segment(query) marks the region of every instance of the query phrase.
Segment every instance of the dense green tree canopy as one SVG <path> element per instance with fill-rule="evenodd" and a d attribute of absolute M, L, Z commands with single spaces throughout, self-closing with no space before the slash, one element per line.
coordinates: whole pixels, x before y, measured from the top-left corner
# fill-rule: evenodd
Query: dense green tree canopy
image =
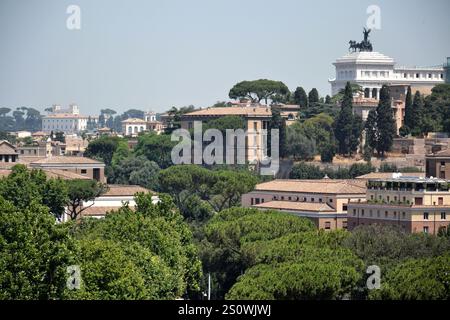
<path fill-rule="evenodd" d="M 195 165 L 180 165 L 173 166 L 161 171 L 159 178 L 161 190 L 173 196 L 176 202 L 179 207 L 184 207 L 183 202 L 184 198 L 182 192 L 185 191 L 189 194 L 195 194 L 199 196 L 201 200 L 205 200 L 217 211 L 234 206 L 239 205 L 241 200 L 241 195 L 252 190 L 258 181 L 257 177 L 245 170 L 231 170 L 225 169 L 211 170 Z"/>
<path fill-rule="evenodd" d="M 182 218 L 169 196 L 161 196 L 161 202 L 154 204 L 150 194 L 136 194 L 136 209 L 133 210 L 126 206 L 107 215 L 105 219 L 100 220 L 86 219 L 79 225 L 75 235 L 81 242 L 81 264 L 84 286 L 81 291 L 76 294 L 80 297 L 106 299 L 172 299 L 184 297 L 188 294 L 196 294 L 199 290 L 199 280 L 201 276 L 201 266 L 197 256 L 197 252 L 192 240 L 192 235 L 187 225 L 183 222 Z"/>
<path fill-rule="evenodd" d="M 127 140 L 117 137 L 103 136 L 90 142 L 84 154 L 86 157 L 90 157 L 104 162 L 109 167 L 112 163 L 114 154 L 120 147 L 123 150 L 128 150 Z"/>
<path fill-rule="evenodd" d="M 166 168 L 173 165 L 171 158 L 171 154 L 173 147 L 178 143 L 171 140 L 171 136 L 168 134 L 163 134 L 159 135 L 155 133 L 148 133 L 138 137 L 138 143 L 135 149 L 134 153 L 138 156 L 143 155 L 149 160 L 157 163 L 160 168 Z"/>
<path fill-rule="evenodd" d="M 137 156 L 131 155 L 129 157 L 119 160 L 113 165 L 109 179 L 110 182 L 116 184 L 124 184 L 139 185 L 148 189 L 156 191 L 159 190 L 159 173 L 160 169 L 157 163 L 149 160 L 144 156 Z"/>
<path fill-rule="evenodd" d="M 265 100 L 266 105 L 268 100 L 275 95 L 285 95 L 289 93 L 289 89 L 287 87 L 283 82 L 264 79 L 258 79 L 260 80 L 248 81 L 243 81 L 238 83 L 230 89 L 229 96 L 232 99 L 242 99 L 244 98 L 249 99 L 254 102 L 261 102 L 261 100 Z"/>
<path fill-rule="evenodd" d="M 67 274 L 66 267 L 75 263 L 75 248 L 65 226 L 55 224 L 55 218 L 50 213 L 48 208 L 40 203 L 39 196 L 35 196 L 25 205 L 17 206 L 11 201 L 6 200 L 0 194 L 0 299 L 57 299 L 65 296 Z"/>

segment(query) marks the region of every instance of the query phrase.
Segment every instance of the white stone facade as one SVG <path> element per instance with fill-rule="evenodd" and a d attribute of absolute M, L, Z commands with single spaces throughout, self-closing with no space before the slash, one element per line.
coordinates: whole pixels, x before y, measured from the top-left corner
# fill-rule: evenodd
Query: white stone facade
<path fill-rule="evenodd" d="M 396 67 L 394 59 L 378 52 L 366 52 L 355 52 L 349 53 L 338 59 L 333 64 L 336 69 L 336 76 L 332 79 L 328 79 L 331 86 L 332 95 L 337 94 L 341 89 L 345 88 L 347 82 L 355 83 L 359 85 L 363 88 L 365 97 L 379 99 L 379 91 L 383 85 L 404 85 L 419 88 L 431 88 L 436 85 L 445 82 L 445 74 L 443 66 L 429 67 Z"/>

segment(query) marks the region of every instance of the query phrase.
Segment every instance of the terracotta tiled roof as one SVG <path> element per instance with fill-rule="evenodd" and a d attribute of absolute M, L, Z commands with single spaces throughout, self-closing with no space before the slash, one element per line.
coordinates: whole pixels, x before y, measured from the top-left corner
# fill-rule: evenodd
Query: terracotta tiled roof
<path fill-rule="evenodd" d="M 32 162 L 31 165 L 38 164 L 36 165 L 43 164 L 98 164 L 105 165 L 101 162 L 90 158 L 85 157 L 67 156 L 52 156 L 54 157 L 43 158 L 43 159 Z"/>
<path fill-rule="evenodd" d="M 331 194 L 366 194 L 365 180 L 336 180 L 332 179 L 310 180 L 299 180 L 289 179 L 287 180 L 280 179 L 258 184 L 255 188 L 256 191 L 276 191 L 287 192 L 308 193 Z"/>
<path fill-rule="evenodd" d="M 56 114 L 52 114 L 44 116 L 43 119 L 48 119 L 69 118 L 88 118 L 88 116 L 78 115 L 80 114 L 64 113 L 54 113 Z M 92 116 L 91 118 L 93 118 Z"/>
<path fill-rule="evenodd" d="M 152 191 L 140 186 L 134 185 L 108 185 L 109 189 L 103 196 L 132 196 L 138 192 L 142 192 L 147 193 Z"/>
<path fill-rule="evenodd" d="M 53 169 L 43 169 L 44 173 L 46 174 L 47 178 L 60 178 L 64 180 L 71 180 L 76 179 L 87 180 L 92 179 L 88 177 L 83 175 L 78 174 L 73 172 L 61 170 Z"/>
<path fill-rule="evenodd" d="M 72 172 L 60 170 L 53 169 L 47 170 L 49 169 L 45 169 L 42 171 L 46 174 L 47 178 L 59 178 L 65 180 L 71 180 L 75 179 L 90 180 L 90 178 L 86 176 L 80 175 Z M 9 174 L 13 171 L 10 169 L 0 169 L 0 178 L 9 176 Z"/>
<path fill-rule="evenodd" d="M 112 211 L 115 211 L 121 208 L 121 206 L 115 206 L 117 207 L 109 206 L 92 206 L 88 208 L 87 208 L 81 212 L 81 216 L 104 216 Z M 130 206 L 131 209 L 134 209 L 134 207 Z"/>
<path fill-rule="evenodd" d="M 381 179 L 392 178 L 392 173 L 390 172 L 373 172 L 367 174 L 356 177 L 356 179 Z M 415 177 L 425 177 L 425 173 L 421 172 L 411 172 L 409 173 L 402 173 L 402 176 Z"/>
<path fill-rule="evenodd" d="M 271 111 L 269 107 L 218 107 L 216 108 L 208 108 L 199 110 L 185 114 L 181 117 L 211 116 L 225 116 L 234 115 L 238 116 L 269 117 L 271 116 Z"/>
<path fill-rule="evenodd" d="M 320 212 L 335 212 L 335 210 L 327 204 L 325 203 L 298 202 L 290 201 L 271 201 L 263 203 L 252 206 L 258 208 L 271 209 L 286 210 L 297 211 Z"/>

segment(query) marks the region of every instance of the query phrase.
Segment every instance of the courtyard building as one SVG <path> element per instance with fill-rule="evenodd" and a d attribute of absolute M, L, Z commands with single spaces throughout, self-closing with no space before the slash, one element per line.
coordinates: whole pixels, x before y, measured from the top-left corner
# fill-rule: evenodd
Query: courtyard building
<path fill-rule="evenodd" d="M 347 206 L 350 201 L 364 200 L 366 196 L 365 180 L 337 180 L 325 178 L 320 180 L 293 180 L 295 179 L 284 180 L 280 179 L 267 182 L 256 185 L 255 190 L 243 195 L 241 201 L 243 207 L 251 207 L 263 210 L 276 210 L 292 214 L 301 217 L 306 217 L 313 221 L 318 228 L 328 230 L 343 229 L 347 229 Z"/>

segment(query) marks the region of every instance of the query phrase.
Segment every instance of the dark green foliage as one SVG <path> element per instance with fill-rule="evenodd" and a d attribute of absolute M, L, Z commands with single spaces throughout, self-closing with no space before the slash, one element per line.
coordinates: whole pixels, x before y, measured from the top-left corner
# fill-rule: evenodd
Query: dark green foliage
<path fill-rule="evenodd" d="M 26 300 L 49 299 L 59 299 L 65 296 L 67 272 L 65 268 L 75 262 L 74 253 L 75 249 L 65 226 L 55 224 L 55 219 L 49 212 L 48 208 L 39 203 L 36 199 L 21 208 L 6 200 L 0 194 L 0 299 L 22 299 Z"/>
<path fill-rule="evenodd" d="M 157 163 L 149 160 L 144 156 L 136 156 L 132 155 L 130 156 L 119 160 L 113 165 L 109 179 L 110 182 L 116 184 L 125 184 L 138 185 L 148 189 L 156 191 L 159 190 L 159 173 L 160 169 Z"/>
<path fill-rule="evenodd" d="M 178 143 L 171 140 L 171 136 L 167 134 L 163 134 L 149 133 L 150 134 L 145 134 L 138 137 L 138 143 L 135 149 L 134 153 L 138 156 L 143 155 L 149 160 L 157 163 L 160 168 L 166 168 L 172 165 L 171 154 L 172 148 Z"/>
<path fill-rule="evenodd" d="M 51 213 L 58 219 L 64 212 L 64 208 L 68 200 L 68 191 L 65 182 L 59 179 L 47 179 L 45 173 L 40 170 L 29 170 L 23 165 L 19 164 L 14 166 L 10 175 L 0 180 L 0 195 L 6 200 L 10 201 L 19 209 L 25 209 L 34 201 L 46 205 Z"/>
<path fill-rule="evenodd" d="M 409 260 L 399 264 L 392 268 L 387 270 L 386 274 L 383 278 L 383 283 L 380 290 L 372 290 L 369 295 L 369 299 L 398 300 L 450 300 L 450 254 L 431 258 L 422 258 Z"/>
<path fill-rule="evenodd" d="M 309 221 L 291 215 L 268 211 L 262 212 L 254 209 L 238 208 L 233 208 L 221 212 L 213 217 L 204 227 L 204 237 L 201 241 L 200 246 L 200 255 L 203 262 L 205 274 L 211 273 L 215 283 L 213 295 L 214 298 L 222 298 L 227 291 L 235 282 L 237 277 L 243 273 L 247 268 L 251 266 L 253 260 L 251 252 L 244 250 L 245 244 L 261 241 L 266 241 L 297 232 L 302 232 L 315 230 L 313 224 Z"/>
<path fill-rule="evenodd" d="M 347 82 L 343 98 L 341 105 L 341 110 L 334 124 L 334 131 L 335 137 L 338 143 L 338 153 L 344 155 L 352 155 L 357 149 L 359 142 L 362 130 L 362 121 L 360 117 L 353 115 L 352 108 L 352 103 L 353 97 L 352 88 L 349 82 Z"/>
<path fill-rule="evenodd" d="M 192 242 L 192 235 L 187 225 L 183 222 L 182 218 L 169 196 L 161 196 L 161 202 L 157 204 L 152 203 L 152 194 L 135 194 L 136 206 L 135 212 L 126 206 L 107 215 L 105 219 L 99 220 L 85 219 L 78 227 L 74 235 L 81 241 L 81 266 L 84 285 L 80 291 L 75 293 L 76 298 L 93 299 L 172 299 L 184 297 L 188 294 L 196 294 L 199 290 L 199 280 L 201 276 L 201 266 L 197 256 L 197 252 Z"/>
<path fill-rule="evenodd" d="M 312 89 L 308 94 L 308 101 L 309 105 L 312 105 L 319 102 L 319 94 L 316 88 L 312 88 Z"/>
<path fill-rule="evenodd" d="M 161 171 L 159 178 L 161 190 L 173 196 L 177 205 L 181 208 L 185 208 L 184 201 L 189 198 L 182 193 L 185 192 L 190 195 L 195 194 L 202 200 L 206 201 L 217 211 L 234 206 L 239 205 L 241 199 L 241 195 L 252 190 L 258 181 L 258 179 L 248 171 L 242 170 L 241 171 L 221 169 L 217 170 L 211 170 L 195 165 L 176 165 Z M 184 216 L 188 217 L 196 214 L 184 212 Z"/>
<path fill-rule="evenodd" d="M 404 126 L 410 129 L 416 127 L 417 123 L 417 113 L 416 115 L 413 108 L 411 87 L 409 86 L 408 85 L 407 94 L 405 100 L 405 109 L 404 122 Z"/>
<path fill-rule="evenodd" d="M 301 108 L 308 108 L 308 97 L 305 91 L 302 87 L 297 87 L 294 93 L 293 98 L 295 103 L 299 105 L 300 105 Z"/>
<path fill-rule="evenodd" d="M 84 154 L 87 157 L 89 157 L 103 161 L 107 166 L 111 166 L 113 159 L 114 153 L 120 149 L 124 150 L 128 150 L 128 145 L 126 140 L 118 137 L 103 136 L 90 142 Z"/>
<path fill-rule="evenodd" d="M 375 168 L 369 163 L 356 163 L 352 164 L 349 168 L 342 168 L 334 169 L 327 167 L 323 169 L 317 166 L 303 162 L 294 165 L 290 174 L 290 179 L 321 179 L 325 177 L 325 175 L 332 179 L 353 179 L 359 176 L 375 171 Z"/>
<path fill-rule="evenodd" d="M 288 94 L 289 90 L 285 84 L 280 81 L 276 81 L 264 79 L 258 79 L 260 80 L 248 81 L 243 81 L 238 83 L 231 88 L 229 92 L 229 97 L 232 99 L 249 99 L 254 102 L 261 102 L 261 100 L 265 100 L 265 103 L 274 96 L 279 95 L 283 96 Z"/>
<path fill-rule="evenodd" d="M 380 94 L 380 101 L 376 110 L 377 116 L 377 145 L 376 149 L 379 154 L 384 158 L 385 152 L 390 150 L 393 144 L 393 140 L 396 133 L 396 126 L 391 105 L 391 100 L 389 91 L 388 87 L 384 85 L 381 89 Z"/>

